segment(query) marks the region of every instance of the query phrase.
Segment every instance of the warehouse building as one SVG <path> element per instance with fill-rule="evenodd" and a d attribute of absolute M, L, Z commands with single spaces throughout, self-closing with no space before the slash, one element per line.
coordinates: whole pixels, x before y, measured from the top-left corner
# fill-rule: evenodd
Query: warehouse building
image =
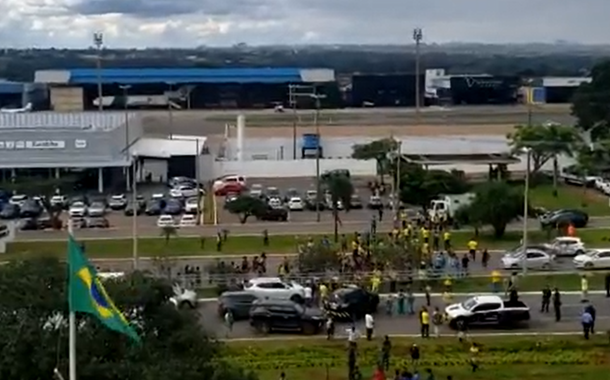
<path fill-rule="evenodd" d="M 173 139 L 143 137 L 143 130 L 140 117 L 137 113 L 123 112 L 90 112 L 70 113 L 38 112 L 32 113 L 0 114 L 0 176 L 4 181 L 32 175 L 59 178 L 64 175 L 77 173 L 81 176 L 97 176 L 97 189 L 100 193 L 108 189 L 129 189 L 132 182 L 130 176 L 132 165 L 137 165 L 138 181 L 166 181 L 169 176 L 184 175 L 195 176 L 196 160 L 206 148 L 204 138 L 193 139 L 186 136 L 177 136 Z"/>
<path fill-rule="evenodd" d="M 151 68 L 125 69 L 104 68 L 99 69 L 45 70 L 35 72 L 35 82 L 47 84 L 50 89 L 50 101 L 52 109 L 56 111 L 79 111 L 99 108 L 100 101 L 105 109 L 142 108 L 148 109 L 153 108 L 193 109 L 214 108 L 230 109 L 269 108 L 279 104 L 290 106 L 288 86 L 292 84 L 309 84 L 317 86 L 319 92 L 326 95 L 325 103 L 339 106 L 342 99 L 335 81 L 334 70 L 328 69 L 272 68 L 230 68 L 207 69 L 185 68 L 178 69 L 168 68 L 155 69 Z M 100 86 L 102 95 L 100 100 L 99 92 Z"/>

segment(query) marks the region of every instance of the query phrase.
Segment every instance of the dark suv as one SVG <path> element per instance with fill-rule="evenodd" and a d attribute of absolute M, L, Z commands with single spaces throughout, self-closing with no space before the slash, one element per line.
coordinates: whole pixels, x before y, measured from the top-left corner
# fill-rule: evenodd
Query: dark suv
<path fill-rule="evenodd" d="M 227 311 L 231 312 L 235 320 L 246 319 L 250 316 L 250 310 L 253 304 L 258 298 L 250 292 L 244 291 L 227 291 L 222 293 L 218 300 L 218 315 L 222 318 Z"/>
<path fill-rule="evenodd" d="M 259 332 L 266 334 L 275 331 L 295 331 L 310 335 L 318 333 L 322 328 L 325 322 L 325 317 L 322 311 L 318 309 L 305 308 L 301 305 L 291 301 L 269 300 L 262 300 L 260 301 L 255 301 L 250 312 L 250 324 Z"/>
<path fill-rule="evenodd" d="M 269 221 L 288 221 L 288 211 L 284 208 L 276 208 L 268 207 L 260 215 L 256 215 L 258 220 Z"/>

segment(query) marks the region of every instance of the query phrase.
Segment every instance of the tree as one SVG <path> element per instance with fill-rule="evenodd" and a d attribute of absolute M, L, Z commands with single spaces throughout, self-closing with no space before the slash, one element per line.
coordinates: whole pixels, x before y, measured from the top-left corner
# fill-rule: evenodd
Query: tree
<path fill-rule="evenodd" d="M 382 139 L 376 140 L 366 144 L 357 144 L 353 145 L 352 158 L 360 160 L 376 160 L 377 166 L 377 172 L 380 177 L 380 182 L 384 184 L 384 175 L 390 174 L 390 170 L 391 160 L 389 156 L 397 151 L 399 146 L 399 142 L 392 138 L 386 138 Z"/>
<path fill-rule="evenodd" d="M 240 220 L 240 223 L 245 224 L 247 220 L 250 216 L 256 216 L 261 215 L 265 211 L 268 206 L 263 200 L 257 197 L 253 197 L 248 195 L 240 195 L 235 199 L 226 204 L 227 209 L 230 213 L 238 215 Z"/>
<path fill-rule="evenodd" d="M 477 189 L 474 201 L 457 214 L 464 218 L 471 224 L 480 225 L 491 225 L 494 230 L 494 236 L 499 239 L 504 235 L 507 225 L 520 215 L 523 215 L 523 206 L 524 198 L 521 189 L 511 186 L 505 182 L 494 181 L 486 183 Z"/>
<path fill-rule="evenodd" d="M 429 205 L 430 201 L 436 198 L 441 194 L 461 194 L 469 191 L 469 186 L 465 180 L 463 173 L 458 171 L 428 170 L 424 169 L 422 165 L 407 163 L 401 164 L 400 181 L 400 200 L 405 204 L 419 205 L 425 208 Z"/>
<path fill-rule="evenodd" d="M 163 226 L 161 229 L 161 234 L 164 238 L 166 247 L 168 245 L 171 238 L 175 236 L 177 236 L 178 231 L 176 227 L 174 226 Z"/>
<path fill-rule="evenodd" d="M 191 380 L 209 379 L 254 380 L 254 375 L 236 367 L 228 369 L 223 357 L 223 346 L 205 334 L 195 311 L 177 310 L 168 300 L 172 293 L 171 284 L 138 272 L 125 278 L 105 281 L 104 285 L 115 303 L 137 329 L 142 339 L 142 345 L 136 345 L 127 338 L 104 327 L 92 316 L 77 314 L 77 369 L 80 380 L 110 380 L 138 378 L 142 379 Z M 51 378 L 55 366 L 67 379 L 68 349 L 66 279 L 66 266 L 53 258 L 9 263 L 0 268 L 0 287 L 3 297 L 0 307 L 0 351 L 0 378 L 31 380 Z"/>
<path fill-rule="evenodd" d="M 523 154 L 524 149 L 530 149 L 532 167 L 531 172 L 534 176 L 550 159 L 553 159 L 553 166 L 555 195 L 557 188 L 558 170 L 557 157 L 560 155 L 566 155 L 571 156 L 581 143 L 581 138 L 576 128 L 552 123 L 547 123 L 542 125 L 521 126 L 517 126 L 515 132 L 508 134 L 507 138 L 510 139 L 510 144 L 514 154 Z"/>
<path fill-rule="evenodd" d="M 329 193 L 331 198 L 332 210 L 334 221 L 334 237 L 335 241 L 338 241 L 338 227 L 340 222 L 339 215 L 339 203 L 342 204 L 346 212 L 349 212 L 351 202 L 351 198 L 354 192 L 354 188 L 350 179 L 346 176 L 337 172 L 327 176 L 324 180 L 324 186 Z"/>
<path fill-rule="evenodd" d="M 607 60 L 594 66 L 591 72 L 592 83 L 583 83 L 577 90 L 572 100 L 572 113 L 577 119 L 577 125 L 580 130 L 590 132 L 592 141 L 596 141 L 601 138 L 606 138 L 610 137 L 610 90 L 610 61 Z"/>

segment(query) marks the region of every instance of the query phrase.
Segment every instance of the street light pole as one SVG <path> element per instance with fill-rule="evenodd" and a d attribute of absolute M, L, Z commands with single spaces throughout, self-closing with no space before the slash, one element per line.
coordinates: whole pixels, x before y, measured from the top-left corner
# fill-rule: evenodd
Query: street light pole
<path fill-rule="evenodd" d="M 402 147 L 402 141 L 398 140 L 397 154 L 396 172 L 395 195 L 394 203 L 395 211 L 395 217 L 398 221 L 398 216 L 400 212 L 400 191 L 401 169 Z"/>
<path fill-rule="evenodd" d="M 102 83 L 101 72 L 102 60 L 103 38 L 103 33 L 99 32 L 95 32 L 93 35 L 93 42 L 95 47 L 97 51 L 96 60 L 97 87 L 98 97 L 98 110 L 103 112 L 103 96 Z"/>
<path fill-rule="evenodd" d="M 415 42 L 415 64 L 416 78 L 415 82 L 416 102 L 416 119 L 419 126 L 420 123 L 420 110 L 421 106 L 420 81 L 420 45 L 423 38 L 423 32 L 421 28 L 415 28 L 413 31 L 413 39 Z"/>
<path fill-rule="evenodd" d="M 320 167 L 320 133 L 319 124 L 320 102 L 320 95 L 315 94 L 311 96 L 315 98 L 315 104 L 316 108 L 314 116 L 314 122 L 316 133 L 318 140 L 318 144 L 316 152 L 316 192 L 317 196 L 316 207 L 316 218 L 317 222 L 321 221 L 320 203 L 321 195 Z"/>
<path fill-rule="evenodd" d="M 137 234 L 138 226 L 138 211 L 139 207 L 137 197 L 137 164 L 138 160 L 136 154 L 133 155 L 132 166 L 132 209 L 133 213 L 132 220 L 132 252 L 133 268 L 137 271 L 139 262 L 138 255 L 138 238 Z"/>
<path fill-rule="evenodd" d="M 168 116 L 169 120 L 168 125 L 169 133 L 168 133 L 170 141 L 172 138 L 173 140 L 173 111 L 172 107 L 171 94 L 173 90 L 173 83 L 168 83 L 169 87 L 169 91 L 167 94 Z"/>
<path fill-rule="evenodd" d="M 130 144 L 129 135 L 129 116 L 127 100 L 128 98 L 128 90 L 132 87 L 129 85 L 120 85 L 119 88 L 123 91 L 124 107 L 124 124 L 125 132 L 125 151 L 127 155 L 127 158 L 129 158 L 129 148 Z M 123 170 L 123 174 L 127 177 L 129 173 L 128 170 Z M 127 181 L 127 191 L 131 185 L 130 181 Z"/>
<path fill-rule="evenodd" d="M 531 157 L 531 151 L 530 147 L 525 149 L 526 155 L 526 168 L 525 179 L 524 196 L 523 223 L 522 240 L 523 250 L 522 269 L 523 275 L 527 275 L 527 255 L 528 233 L 528 222 L 529 184 Z"/>

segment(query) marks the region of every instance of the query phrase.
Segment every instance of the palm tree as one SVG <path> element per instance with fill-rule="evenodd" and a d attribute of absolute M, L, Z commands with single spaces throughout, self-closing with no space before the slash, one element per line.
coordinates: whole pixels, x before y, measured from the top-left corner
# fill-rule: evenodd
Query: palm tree
<path fill-rule="evenodd" d="M 338 213 L 339 211 L 339 205 L 340 203 L 347 212 L 349 211 L 350 207 L 351 198 L 354 192 L 354 187 L 350 180 L 347 176 L 340 174 L 334 174 L 324 178 L 324 186 L 330 195 L 332 207 L 332 211 L 334 220 L 334 232 L 335 242 L 338 242 L 338 228 L 340 221 Z"/>
<path fill-rule="evenodd" d="M 580 141 L 577 131 L 571 127 L 566 127 L 556 123 L 545 123 L 545 136 L 546 134 L 545 143 L 547 152 L 552 155 L 553 171 L 553 194 L 556 198 L 558 194 L 558 183 L 559 173 L 558 156 L 563 155 L 572 157 L 575 149 Z"/>

